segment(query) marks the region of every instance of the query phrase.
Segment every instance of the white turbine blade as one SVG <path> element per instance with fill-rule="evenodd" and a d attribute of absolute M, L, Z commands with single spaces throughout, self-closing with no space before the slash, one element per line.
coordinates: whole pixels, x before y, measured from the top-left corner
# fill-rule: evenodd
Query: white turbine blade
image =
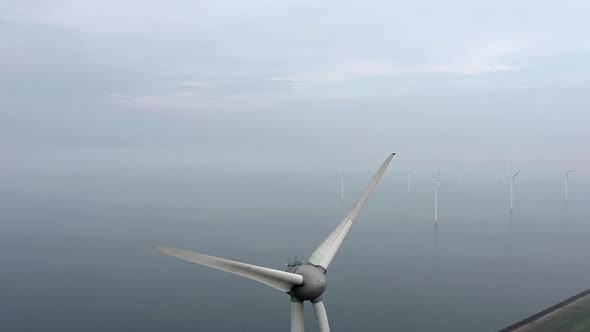
<path fill-rule="evenodd" d="M 570 173 L 575 172 L 577 171 L 574 169 L 573 170 L 569 170 L 566 172 Z"/>
<path fill-rule="evenodd" d="M 440 185 L 437 181 L 436 185 L 437 184 L 438 191 L 442 199 L 444 199 L 441 189 Z"/>
<path fill-rule="evenodd" d="M 517 176 L 520 172 L 521 171 L 518 171 L 512 175 L 513 178 Z"/>
<path fill-rule="evenodd" d="M 292 298 L 291 305 L 291 332 L 304 332 L 304 301 L 295 300 L 294 302 Z"/>
<path fill-rule="evenodd" d="M 363 193 L 340 223 L 334 230 L 321 244 L 312 254 L 308 261 L 311 264 L 320 266 L 327 270 L 329 265 L 358 215 L 361 209 L 367 200 L 388 166 L 395 153 L 393 153 L 387 158 L 372 179 Z"/>
<path fill-rule="evenodd" d="M 300 275 L 278 270 L 257 266 L 235 261 L 225 259 L 184 250 L 176 249 L 161 246 L 157 246 L 153 248 L 164 254 L 176 257 L 188 261 L 213 268 L 249 278 L 257 281 L 284 292 L 289 292 L 294 286 L 303 284 L 303 277 Z"/>
<path fill-rule="evenodd" d="M 320 302 L 313 303 L 313 308 L 315 312 L 319 327 L 320 332 L 328 332 L 330 331 L 328 319 L 325 307 L 322 301 L 318 301 Z"/>

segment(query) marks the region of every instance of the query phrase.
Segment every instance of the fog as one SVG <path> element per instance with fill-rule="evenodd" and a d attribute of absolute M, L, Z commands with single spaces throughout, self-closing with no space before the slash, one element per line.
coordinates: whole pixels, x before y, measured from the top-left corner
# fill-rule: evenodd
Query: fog
<path fill-rule="evenodd" d="M 288 329 L 289 297 L 256 283 L 158 254 L 150 247 L 162 244 L 280 269 L 290 255 L 306 258 L 337 224 L 388 153 L 397 154 L 330 267 L 325 303 L 333 330 L 494 331 L 588 288 L 586 253 L 588 178 L 590 45 L 582 36 L 588 28 L 586 3 L 487 1 L 475 3 L 460 1 L 329 2 L 291 1 L 218 2 L 14 1 L 0 1 L 0 278 L 5 286 L 0 297 L 1 330 L 244 330 L 269 331 Z M 433 228 L 433 180 L 440 168 L 443 199 L 439 203 L 440 226 Z M 517 171 L 514 212 L 509 214 L 509 190 L 502 175 Z M 565 166 L 578 170 L 570 176 L 570 201 L 563 200 Z M 406 193 L 406 169 L 414 168 L 412 194 Z M 339 204 L 341 168 L 345 178 L 345 203 Z M 306 323 L 309 331 L 317 328 L 309 305 Z"/>

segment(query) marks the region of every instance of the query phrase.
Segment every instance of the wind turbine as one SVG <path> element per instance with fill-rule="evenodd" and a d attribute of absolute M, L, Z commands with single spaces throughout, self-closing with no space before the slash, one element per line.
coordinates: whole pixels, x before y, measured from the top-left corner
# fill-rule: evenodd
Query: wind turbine
<path fill-rule="evenodd" d="M 577 170 L 571 170 L 566 167 L 565 170 L 565 201 L 567 204 L 568 198 L 568 187 L 569 177 L 569 173 L 572 173 L 576 171 Z"/>
<path fill-rule="evenodd" d="M 439 179 L 440 175 L 440 171 L 439 169 L 438 174 L 436 179 L 434 182 L 434 220 L 435 226 L 438 222 L 438 195 L 440 192 L 440 194 L 442 198 L 442 193 L 440 188 Z"/>
<path fill-rule="evenodd" d="M 341 204 L 343 204 L 344 196 L 344 184 L 343 169 L 341 169 L 341 193 L 340 198 Z"/>
<path fill-rule="evenodd" d="M 412 171 L 413 173 L 413 169 L 412 168 L 408 168 L 407 173 L 407 193 L 410 194 L 410 177 Z"/>
<path fill-rule="evenodd" d="M 193 252 L 159 246 L 154 248 L 162 253 L 192 262 L 252 279 L 288 294 L 291 299 L 291 332 L 304 332 L 304 301 L 311 301 L 321 332 L 330 332 L 329 325 L 325 308 L 322 299 L 322 295 L 327 286 L 325 275 L 330 264 L 363 206 L 387 168 L 394 155 L 394 152 L 384 162 L 372 179 L 363 193 L 340 223 L 312 254 L 307 263 L 296 260 L 288 266 L 287 272 L 248 264 Z"/>
<path fill-rule="evenodd" d="M 515 182 L 515 178 L 520 172 L 521 171 L 517 171 L 517 172 L 511 175 L 510 190 L 510 212 L 512 212 L 513 208 L 514 187 Z"/>

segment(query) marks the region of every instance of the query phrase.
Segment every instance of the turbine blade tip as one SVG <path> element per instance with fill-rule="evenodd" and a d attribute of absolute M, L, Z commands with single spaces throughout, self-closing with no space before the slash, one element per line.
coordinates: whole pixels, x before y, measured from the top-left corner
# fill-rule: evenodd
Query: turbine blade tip
<path fill-rule="evenodd" d="M 153 248 L 151 249 L 153 249 L 159 252 L 164 253 L 168 248 L 164 246 L 159 245 L 155 245 L 151 247 Z"/>

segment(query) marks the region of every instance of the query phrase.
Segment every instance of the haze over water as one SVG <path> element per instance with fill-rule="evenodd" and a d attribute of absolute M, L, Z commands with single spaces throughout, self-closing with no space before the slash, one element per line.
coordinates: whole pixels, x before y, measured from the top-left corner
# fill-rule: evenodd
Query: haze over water
<path fill-rule="evenodd" d="M 340 205 L 339 172 L 274 170 L 261 172 L 242 170 L 216 170 L 148 166 L 123 176 L 108 168 L 50 176 L 29 172 L 28 176 L 5 178 L 0 201 L 4 227 L 0 235 L 0 276 L 3 281 L 1 330 L 16 331 L 58 330 L 63 331 L 162 331 L 277 331 L 289 329 L 289 297 L 256 282 L 158 254 L 151 245 L 161 244 L 280 269 L 290 255 L 306 259 L 337 224 L 383 160 L 375 158 L 375 167 L 345 173 L 345 203 Z M 502 186 L 500 170 L 463 175 L 463 187 L 458 187 L 458 173 L 441 170 L 441 183 L 444 199 L 439 201 L 439 227 L 433 227 L 433 170 L 418 170 L 413 175 L 411 196 L 406 194 L 406 173 L 398 154 L 374 192 L 330 267 L 325 301 L 332 329 L 336 331 L 495 331 L 589 287 L 587 258 L 590 209 L 584 204 L 589 180 L 583 173 L 571 177 L 569 207 L 564 207 L 562 174 L 558 172 L 535 178 L 523 171 L 517 179 L 514 214 L 510 217 L 507 186 Z M 318 330 L 310 305 L 306 305 L 306 326 L 309 331 Z"/>
<path fill-rule="evenodd" d="M 284 331 L 289 329 L 289 297 L 258 283 L 159 254 L 151 246 L 164 245 L 280 269 L 291 255 L 306 259 L 336 226 L 385 158 L 394 151 L 396 155 L 329 268 L 325 304 L 333 331 L 495 331 L 590 287 L 589 245 L 590 137 L 590 48 L 589 2 L 486 0 L 476 1 L 235 1 L 2 0 L 0 10 L 0 331 Z M 510 215 L 508 186 L 502 184 L 502 159 L 507 162 L 506 172 L 521 170 L 516 182 L 514 214 Z M 440 167 L 443 198 L 439 203 L 439 227 L 433 227 L 433 180 Z M 563 205 L 563 164 L 578 171 L 571 175 L 569 207 Z M 307 331 L 318 330 L 309 304 L 306 308 Z M 411 197 L 406 194 L 406 170 L 414 167 Z M 345 176 L 345 203 L 340 205 L 340 169 Z"/>

